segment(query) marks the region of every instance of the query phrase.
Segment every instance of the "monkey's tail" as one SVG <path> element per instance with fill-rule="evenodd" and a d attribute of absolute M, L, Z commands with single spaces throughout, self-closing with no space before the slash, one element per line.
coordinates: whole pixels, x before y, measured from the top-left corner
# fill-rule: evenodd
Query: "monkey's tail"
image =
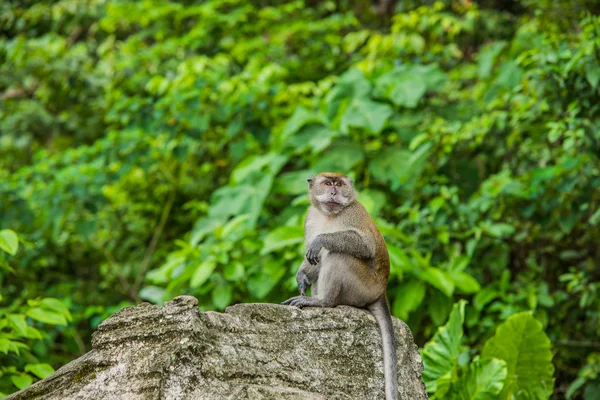
<path fill-rule="evenodd" d="M 393 327 L 390 313 L 385 295 L 384 295 L 368 307 L 370 311 L 376 319 L 381 333 L 384 367 L 385 391 L 386 400 L 398 400 L 397 374 L 396 361 L 397 363 L 395 341 Z"/>

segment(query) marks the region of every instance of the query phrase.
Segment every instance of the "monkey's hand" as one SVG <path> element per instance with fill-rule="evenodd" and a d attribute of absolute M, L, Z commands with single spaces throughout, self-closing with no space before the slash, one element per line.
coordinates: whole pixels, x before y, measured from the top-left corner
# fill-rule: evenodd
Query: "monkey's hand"
<path fill-rule="evenodd" d="M 311 265 L 316 265 L 320 261 L 319 258 L 319 254 L 320 252 L 323 247 L 323 243 L 319 235 L 312 241 L 306 254 L 306 258 Z"/>
<path fill-rule="evenodd" d="M 305 296 L 307 287 L 311 284 L 307 276 L 304 272 L 300 270 L 297 274 L 296 281 L 297 279 L 298 286 L 301 296 Z"/>

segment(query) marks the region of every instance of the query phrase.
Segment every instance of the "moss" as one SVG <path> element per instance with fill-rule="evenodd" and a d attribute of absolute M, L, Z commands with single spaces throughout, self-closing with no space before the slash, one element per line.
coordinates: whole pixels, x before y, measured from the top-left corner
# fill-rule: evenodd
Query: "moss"
<path fill-rule="evenodd" d="M 73 378 L 73 383 L 79 383 L 86 380 L 92 380 L 96 378 L 96 368 L 88 364 L 83 364 L 79 371 L 76 372 Z"/>

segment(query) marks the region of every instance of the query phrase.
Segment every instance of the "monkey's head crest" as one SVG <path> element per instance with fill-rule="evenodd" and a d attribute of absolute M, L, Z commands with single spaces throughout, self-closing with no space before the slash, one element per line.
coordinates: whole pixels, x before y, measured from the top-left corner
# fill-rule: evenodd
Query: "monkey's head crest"
<path fill-rule="evenodd" d="M 313 206 L 328 215 L 334 215 L 338 214 L 345 208 L 354 202 L 357 196 L 353 187 L 353 183 L 352 179 L 345 175 L 331 172 L 323 172 L 308 179 L 310 200 Z"/>
<path fill-rule="evenodd" d="M 307 179 L 308 182 L 311 187 L 316 178 L 320 177 L 333 178 L 341 178 L 348 182 L 351 186 L 353 184 L 353 180 L 349 177 L 345 175 L 339 173 L 331 172 L 322 172 L 314 176 L 312 176 Z"/>

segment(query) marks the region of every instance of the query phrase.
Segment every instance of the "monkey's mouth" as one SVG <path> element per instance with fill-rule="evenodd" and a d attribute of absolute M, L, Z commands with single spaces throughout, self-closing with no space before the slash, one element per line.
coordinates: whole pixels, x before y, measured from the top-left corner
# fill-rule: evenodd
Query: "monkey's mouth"
<path fill-rule="evenodd" d="M 326 205 L 330 207 L 332 207 L 340 205 L 340 203 L 333 201 L 329 201 L 331 202 L 326 202 Z"/>

